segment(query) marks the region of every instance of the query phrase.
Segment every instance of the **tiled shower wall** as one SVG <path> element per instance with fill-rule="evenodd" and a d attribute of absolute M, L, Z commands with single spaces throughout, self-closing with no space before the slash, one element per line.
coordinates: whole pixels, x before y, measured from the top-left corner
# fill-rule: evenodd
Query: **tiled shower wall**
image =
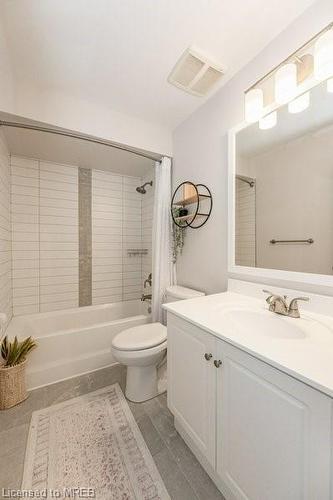
<path fill-rule="evenodd" d="M 256 186 L 251 187 L 248 183 L 236 178 L 236 215 L 235 232 L 236 236 L 235 255 L 235 260 L 237 265 L 247 266 L 252 267 L 256 267 Z"/>
<path fill-rule="evenodd" d="M 13 301 L 14 315 L 78 307 L 78 168 L 11 156 L 12 178 L 12 218 L 13 244 L 12 266 L 13 278 Z"/>
<path fill-rule="evenodd" d="M 6 314 L 9 322 L 12 315 L 12 293 L 11 270 L 11 233 L 10 210 L 10 171 L 9 154 L 2 136 L 0 133 L 0 312 Z"/>
<path fill-rule="evenodd" d="M 144 181 L 140 178 L 122 176 L 103 171 L 92 170 L 91 175 L 85 176 L 86 171 L 77 167 L 14 157 L 11 161 L 12 171 L 12 223 L 14 245 L 12 265 L 14 314 L 27 314 L 76 307 L 80 305 L 99 304 L 140 298 L 143 268 L 151 269 L 147 257 L 144 263 L 141 256 L 129 257 L 127 249 L 146 248 L 148 238 L 148 221 L 143 236 L 141 222 L 144 217 L 143 196 L 134 189 Z M 91 206 L 89 192 L 86 182 L 91 183 Z"/>
<path fill-rule="evenodd" d="M 136 192 L 136 187 L 141 184 L 141 178 L 122 176 L 103 171 L 93 170 L 92 175 L 92 304 L 98 304 L 135 299 L 141 297 L 141 276 L 142 256 L 128 256 L 128 250 L 141 248 L 142 244 L 141 225 L 141 213 L 142 195 Z"/>

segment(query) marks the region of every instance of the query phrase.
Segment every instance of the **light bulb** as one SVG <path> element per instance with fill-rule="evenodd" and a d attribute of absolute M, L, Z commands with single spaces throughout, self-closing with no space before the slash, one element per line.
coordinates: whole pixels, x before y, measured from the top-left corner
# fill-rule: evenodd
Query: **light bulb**
<path fill-rule="evenodd" d="M 275 78 L 275 99 L 278 104 L 284 104 L 288 102 L 294 98 L 296 94 L 297 90 L 297 66 L 293 63 L 288 63 L 283 66 L 276 71 Z"/>
<path fill-rule="evenodd" d="M 277 112 L 275 111 L 267 115 L 259 120 L 259 128 L 262 130 L 266 130 L 274 127 L 277 123 Z"/>
<path fill-rule="evenodd" d="M 327 81 L 327 90 L 329 93 L 333 93 L 333 78 L 329 79 Z"/>
<path fill-rule="evenodd" d="M 262 115 L 263 111 L 263 93 L 261 89 L 252 89 L 245 94 L 245 118 L 248 123 L 253 123 L 259 120 Z"/>
<path fill-rule="evenodd" d="M 288 104 L 288 111 L 293 114 L 299 113 L 303 111 L 309 107 L 310 101 L 310 93 L 308 92 L 300 96 L 295 99 Z"/>
<path fill-rule="evenodd" d="M 323 80 L 329 78 L 333 76 L 333 30 L 331 29 L 323 34 L 317 41 L 315 45 L 314 52 L 314 72 L 315 78 L 319 80 Z"/>

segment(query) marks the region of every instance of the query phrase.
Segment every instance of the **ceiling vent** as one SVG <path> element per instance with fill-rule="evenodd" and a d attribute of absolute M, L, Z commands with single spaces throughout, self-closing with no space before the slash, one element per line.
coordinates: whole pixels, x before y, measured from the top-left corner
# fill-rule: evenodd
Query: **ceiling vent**
<path fill-rule="evenodd" d="M 203 96 L 207 94 L 224 73 L 223 69 L 217 64 L 210 60 L 196 49 L 192 48 L 188 48 L 178 61 L 170 74 L 168 78 L 168 82 L 180 88 L 189 93 L 199 96 Z"/>

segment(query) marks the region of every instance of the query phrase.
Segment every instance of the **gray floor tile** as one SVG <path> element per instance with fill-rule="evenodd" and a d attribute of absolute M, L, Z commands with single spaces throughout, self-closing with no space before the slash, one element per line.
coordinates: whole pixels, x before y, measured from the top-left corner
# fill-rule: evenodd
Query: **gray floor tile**
<path fill-rule="evenodd" d="M 21 452 L 25 450 L 26 442 L 29 429 L 29 423 L 25 423 L 11 428 L 4 431 L 0 432 L 0 441 L 1 455 L 4 456 L 17 451 Z"/>
<path fill-rule="evenodd" d="M 170 496 L 172 500 L 199 500 L 193 489 L 179 468 L 176 462 L 169 451 L 166 447 L 154 456 L 155 462 Z"/>
<path fill-rule="evenodd" d="M 27 400 L 18 405 L 14 407 L 0 412 L 0 432 L 15 427 L 24 423 L 29 423 L 31 416 L 32 412 L 40 409 L 46 407 L 45 397 L 45 393 L 44 388 L 31 391 Z"/>
<path fill-rule="evenodd" d="M 169 449 L 180 469 L 196 493 L 199 499 L 212 500 L 224 500 L 224 498 L 210 478 L 179 434 L 178 434 L 169 441 Z"/>
<path fill-rule="evenodd" d="M 163 440 L 168 444 L 172 438 L 178 435 L 178 434 L 174 426 L 174 420 L 172 415 L 169 411 L 167 407 L 163 405 L 157 400 L 152 400 L 148 406 L 146 402 L 144 407 L 146 412 L 151 419 L 154 425 L 160 434 Z M 154 402 L 154 404 L 151 403 Z"/>
<path fill-rule="evenodd" d="M 142 404 L 140 403 L 135 403 L 128 401 L 128 403 L 134 417 L 137 421 L 142 417 L 146 415 L 147 415 Z"/>
<path fill-rule="evenodd" d="M 138 426 L 142 434 L 150 452 L 153 456 L 157 453 L 161 451 L 165 446 L 164 442 L 157 431 L 148 415 L 143 415 L 137 421 Z"/>
<path fill-rule="evenodd" d="M 222 496 L 174 428 L 173 417 L 167 407 L 167 398 L 165 394 L 144 403 L 128 403 L 158 468 L 172 500 L 223 500 Z M 32 391 L 26 401 L 14 408 L 0 412 L 0 445 L 1 449 L 0 462 L 0 488 L 20 488 L 23 470 L 26 443 L 32 412 L 61 402 L 118 382 L 123 390 L 125 390 L 126 372 L 123 366 L 111 367 Z"/>

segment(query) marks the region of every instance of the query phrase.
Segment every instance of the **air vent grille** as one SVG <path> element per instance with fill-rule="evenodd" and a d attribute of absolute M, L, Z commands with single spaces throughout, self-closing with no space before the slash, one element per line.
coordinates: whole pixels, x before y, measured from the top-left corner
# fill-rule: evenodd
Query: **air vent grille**
<path fill-rule="evenodd" d="M 192 94 L 200 96 L 206 95 L 221 77 L 224 73 L 222 68 L 218 65 L 210 60 L 196 49 L 190 48 L 185 51 L 173 69 L 168 78 L 168 82 Z"/>

